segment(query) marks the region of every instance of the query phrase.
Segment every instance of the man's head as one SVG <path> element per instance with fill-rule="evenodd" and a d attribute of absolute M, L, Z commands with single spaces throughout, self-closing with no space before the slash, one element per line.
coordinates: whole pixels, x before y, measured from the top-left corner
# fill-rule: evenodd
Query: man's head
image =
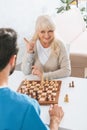
<path fill-rule="evenodd" d="M 6 67 L 9 62 L 9 60 L 10 60 L 12 56 L 17 55 L 18 50 L 17 45 L 17 35 L 15 31 L 13 29 L 9 28 L 0 28 L 0 71 L 1 71 Z M 10 73 L 12 73 L 15 67 L 15 65 L 11 68 Z"/>

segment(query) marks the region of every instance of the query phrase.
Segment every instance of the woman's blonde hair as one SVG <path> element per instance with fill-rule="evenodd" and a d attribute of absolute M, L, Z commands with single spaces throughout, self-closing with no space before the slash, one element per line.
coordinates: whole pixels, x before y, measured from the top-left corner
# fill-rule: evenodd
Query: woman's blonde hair
<path fill-rule="evenodd" d="M 55 25 L 52 19 L 49 15 L 42 15 L 38 17 L 36 21 L 35 30 L 35 32 L 32 38 L 32 40 L 36 42 L 39 38 L 38 35 L 38 31 L 41 30 L 47 29 L 47 28 L 52 30 L 55 31 Z M 51 45 L 52 50 L 54 51 L 59 48 L 58 45 L 55 41 L 54 39 Z"/>

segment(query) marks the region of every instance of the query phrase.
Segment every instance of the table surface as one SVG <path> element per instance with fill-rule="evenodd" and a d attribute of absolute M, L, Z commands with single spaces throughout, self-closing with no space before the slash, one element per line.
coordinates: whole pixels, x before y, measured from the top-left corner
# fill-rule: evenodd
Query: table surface
<path fill-rule="evenodd" d="M 87 130 L 87 124 L 86 126 L 87 116 L 87 100 L 86 102 L 87 96 L 87 79 L 83 78 L 70 77 L 64 78 L 58 79 L 62 81 L 62 83 L 61 87 L 59 100 L 58 104 L 63 107 L 64 112 L 64 116 L 60 124 L 60 128 L 61 127 L 73 130 Z M 38 79 L 37 77 L 32 75 L 26 76 L 20 71 L 16 71 L 10 76 L 9 77 L 9 81 L 8 83 L 12 90 L 16 91 L 20 84 L 22 80 L 26 79 L 26 78 L 30 80 L 34 79 Z M 40 106 L 41 108 L 41 117 L 44 122 L 44 123 L 49 124 L 49 115 L 48 110 L 49 112 L 49 106 Z M 69 102 L 68 103 L 64 102 L 64 98 L 66 94 L 68 94 L 69 100 Z M 74 81 L 75 87 L 73 88 L 69 87 L 69 83 L 73 82 L 71 81 Z"/>

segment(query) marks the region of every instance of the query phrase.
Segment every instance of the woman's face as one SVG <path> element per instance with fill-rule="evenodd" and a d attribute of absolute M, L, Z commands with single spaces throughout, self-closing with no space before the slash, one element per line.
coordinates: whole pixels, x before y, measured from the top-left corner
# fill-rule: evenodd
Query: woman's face
<path fill-rule="evenodd" d="M 40 42 L 41 42 L 42 46 L 46 48 L 47 47 L 49 47 L 51 43 L 54 38 L 54 30 L 48 29 L 41 29 L 43 30 L 39 30 L 38 34 Z"/>

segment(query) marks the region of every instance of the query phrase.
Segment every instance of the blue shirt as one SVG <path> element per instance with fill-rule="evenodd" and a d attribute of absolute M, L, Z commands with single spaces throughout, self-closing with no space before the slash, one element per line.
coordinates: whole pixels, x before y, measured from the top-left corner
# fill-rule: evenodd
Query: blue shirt
<path fill-rule="evenodd" d="M 7 88 L 0 88 L 0 130 L 49 130 L 49 128 L 44 124 L 40 118 L 40 108 L 38 102 L 35 100 L 26 95 L 15 92 L 10 89 L 6 87 Z"/>

